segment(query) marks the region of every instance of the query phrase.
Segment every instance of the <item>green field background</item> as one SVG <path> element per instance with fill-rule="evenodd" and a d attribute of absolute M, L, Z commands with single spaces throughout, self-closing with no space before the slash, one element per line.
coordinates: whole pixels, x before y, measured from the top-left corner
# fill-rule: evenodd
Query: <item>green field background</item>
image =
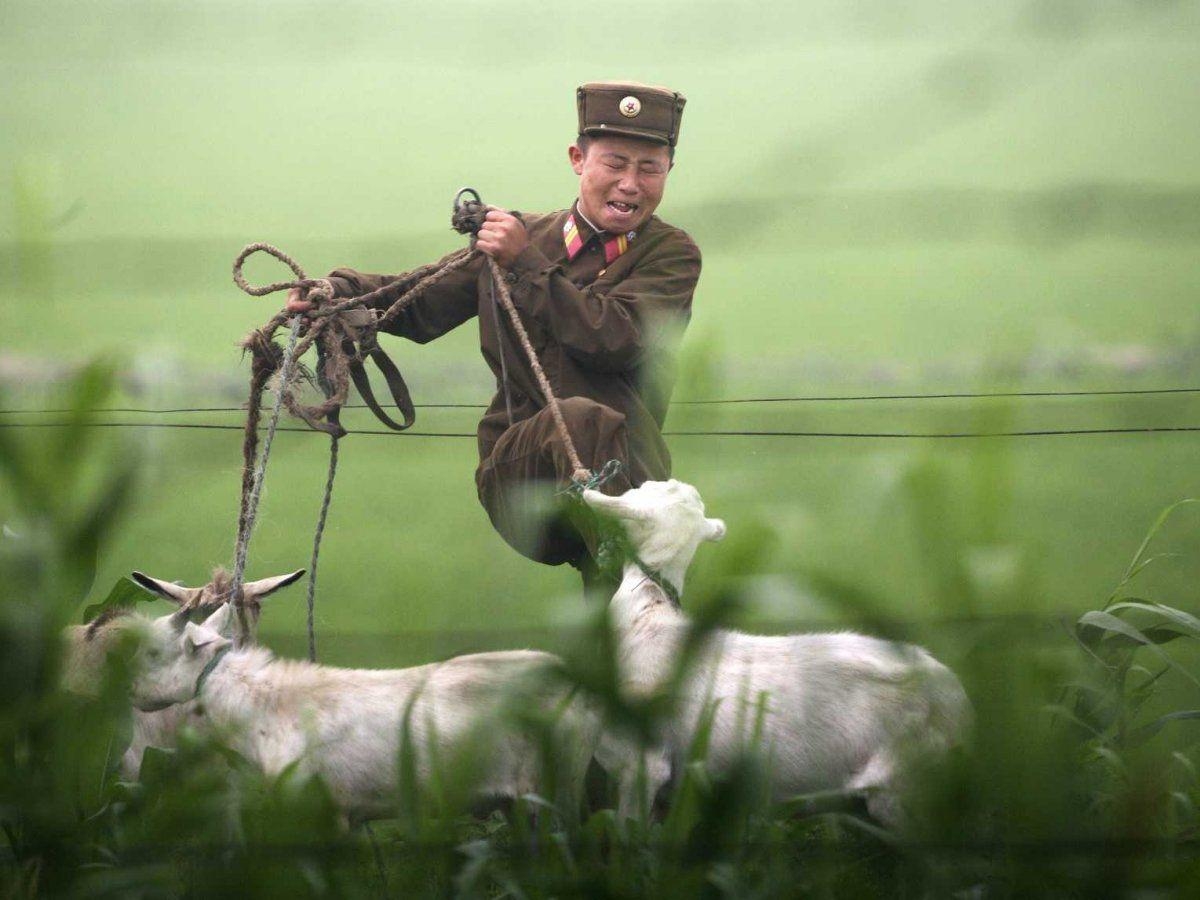
<path fill-rule="evenodd" d="M 660 213 L 695 236 L 705 265 L 683 351 L 677 399 L 1176 388 L 1196 385 L 1200 322 L 1200 3 L 1100 0 L 747 3 L 656 2 L 622 6 L 512 2 L 303 3 L 3 2 L 0 6 L 0 362 L 6 409 L 54 405 L 53 385 L 72 364 L 104 354 L 122 368 L 123 407 L 238 406 L 247 371 L 235 342 L 279 305 L 240 294 L 229 280 L 230 261 L 248 241 L 272 241 L 318 274 L 338 265 L 398 272 L 462 245 L 447 223 L 453 192 L 470 183 L 491 203 L 527 211 L 563 208 L 575 195 L 565 150 L 574 133 L 573 87 L 584 80 L 627 78 L 670 85 L 689 96 L 677 160 Z M 992 439 L 669 437 L 677 476 L 695 484 L 734 536 L 771 531 L 770 552 L 753 567 L 750 617 L 767 627 L 853 622 L 854 612 L 811 585 L 814 571 L 854 584 L 897 621 L 1072 612 L 1101 603 L 1161 508 L 1199 492 L 1196 432 Z M 472 433 L 478 409 L 423 409 L 411 435 L 348 438 L 322 557 L 318 616 L 323 659 L 350 664 L 416 660 L 476 647 L 545 642 L 582 609 L 575 573 L 528 563 L 495 537 L 473 495 L 474 440 L 421 436 L 431 432 Z M 128 525 L 103 548 L 95 596 L 133 568 L 194 584 L 230 556 L 239 482 L 238 432 L 123 429 L 106 436 L 116 453 L 142 452 L 145 474 Z M 945 432 L 1200 426 L 1200 393 L 1131 396 L 675 405 L 668 431 Z M 278 437 L 251 559 L 250 577 L 306 566 L 325 464 L 323 437 L 291 432 Z M 419 403 L 486 404 L 491 386 L 472 322 L 429 347 L 389 342 Z M 1163 535 L 1161 548 L 1181 554 L 1150 574 L 1147 588 L 1166 602 L 1194 609 L 1199 568 L 1194 512 L 1183 510 Z M 268 642 L 299 652 L 305 613 L 298 588 L 263 619 Z M 954 556 L 982 587 L 969 607 L 937 573 L 942 554 Z M 161 417 L 111 413 L 108 421 L 239 423 L 238 411 Z M 698 580 L 738 546 L 704 548 Z M 284 276 L 265 261 L 249 267 L 255 282 Z M 5 423 L 53 421 L 53 415 L 4 415 Z"/>

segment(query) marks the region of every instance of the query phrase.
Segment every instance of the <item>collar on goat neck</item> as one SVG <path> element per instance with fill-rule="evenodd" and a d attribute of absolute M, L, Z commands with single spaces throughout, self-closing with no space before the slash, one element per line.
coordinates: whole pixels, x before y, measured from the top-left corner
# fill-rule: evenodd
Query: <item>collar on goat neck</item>
<path fill-rule="evenodd" d="M 662 590 L 675 608 L 681 608 L 681 598 L 679 589 L 664 576 L 661 572 L 650 567 L 633 551 L 628 550 L 628 564 L 635 566 L 649 580 Z"/>
<path fill-rule="evenodd" d="M 194 691 L 193 698 L 198 698 L 208 678 L 218 665 L 233 648 L 233 644 L 228 644 L 215 652 L 213 656 L 208 662 L 197 677 Z"/>

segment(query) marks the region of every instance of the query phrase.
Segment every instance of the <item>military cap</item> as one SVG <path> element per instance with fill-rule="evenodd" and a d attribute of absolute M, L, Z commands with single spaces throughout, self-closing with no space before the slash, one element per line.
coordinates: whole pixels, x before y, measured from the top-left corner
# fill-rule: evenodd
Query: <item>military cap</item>
<path fill-rule="evenodd" d="M 616 135 L 642 139 L 674 147 L 677 143 L 682 113 L 687 98 L 677 92 L 664 88 L 633 82 L 590 82 L 577 87 L 578 130 L 580 134 L 593 136 Z"/>

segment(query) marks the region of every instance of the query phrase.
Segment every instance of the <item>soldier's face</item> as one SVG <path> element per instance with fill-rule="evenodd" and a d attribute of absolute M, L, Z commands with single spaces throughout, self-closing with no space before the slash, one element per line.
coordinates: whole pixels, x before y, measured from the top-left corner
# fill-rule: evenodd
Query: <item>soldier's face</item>
<path fill-rule="evenodd" d="M 588 220 L 601 229 L 613 233 L 637 230 L 654 213 L 662 198 L 671 164 L 669 151 L 666 146 L 640 140 L 617 137 L 592 138 L 585 152 L 576 145 L 569 147 L 569 157 L 573 169 L 580 179 L 579 198 L 581 210 Z"/>

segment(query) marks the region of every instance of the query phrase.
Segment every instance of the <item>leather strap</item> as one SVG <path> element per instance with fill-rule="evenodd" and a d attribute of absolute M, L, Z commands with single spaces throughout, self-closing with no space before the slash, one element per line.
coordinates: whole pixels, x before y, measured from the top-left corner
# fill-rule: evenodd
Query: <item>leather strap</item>
<path fill-rule="evenodd" d="M 368 346 L 365 340 L 361 349 L 375 364 L 383 376 L 393 400 L 403 419 L 403 423 L 397 422 L 388 415 L 376 400 L 362 355 L 355 353 L 352 345 L 348 348 L 350 360 L 349 371 L 356 389 L 368 407 L 380 422 L 392 430 L 401 431 L 411 427 L 415 421 L 415 408 L 408 388 L 397 366 L 378 345 L 373 343 Z"/>

